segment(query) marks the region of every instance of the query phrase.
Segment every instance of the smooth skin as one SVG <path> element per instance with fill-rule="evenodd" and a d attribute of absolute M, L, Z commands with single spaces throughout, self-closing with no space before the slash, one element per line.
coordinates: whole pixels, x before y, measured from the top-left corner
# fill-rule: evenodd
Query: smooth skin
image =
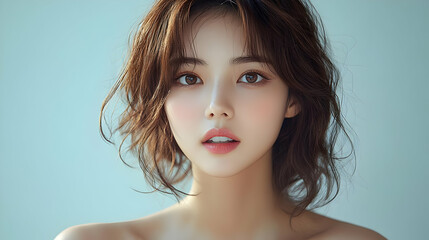
<path fill-rule="evenodd" d="M 276 199 L 271 184 L 271 149 L 278 135 L 283 119 L 292 117 L 299 113 L 300 107 L 292 98 L 287 107 L 288 87 L 269 66 L 259 62 L 232 63 L 232 59 L 245 56 L 243 32 L 239 19 L 229 14 L 217 17 L 207 14 L 187 29 L 185 43 L 187 57 L 193 57 L 202 60 L 200 65 L 183 64 L 178 72 L 176 84 L 170 91 L 165 105 L 165 109 L 175 140 L 192 164 L 193 180 L 190 193 L 201 193 L 196 197 L 186 197 L 181 202 L 159 212 L 143 218 L 127 222 L 78 225 L 67 229 L 57 236 L 56 240 L 107 239 L 256 239 L 333 240 L 337 239 L 360 240 L 386 239 L 372 230 L 326 217 L 307 210 L 297 217 L 293 218 L 292 228 L 289 224 L 289 216 L 280 209 L 291 209 L 293 205 Z M 212 154 L 201 143 L 204 134 L 212 128 L 227 128 L 240 138 L 240 146 L 226 154 Z M 191 38 L 194 42 L 195 52 L 191 49 Z"/>

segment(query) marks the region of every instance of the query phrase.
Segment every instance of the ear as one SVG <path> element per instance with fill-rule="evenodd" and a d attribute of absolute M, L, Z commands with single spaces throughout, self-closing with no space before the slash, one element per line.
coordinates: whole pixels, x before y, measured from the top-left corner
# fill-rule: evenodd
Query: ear
<path fill-rule="evenodd" d="M 300 104 L 298 103 L 294 97 L 291 97 L 289 101 L 288 107 L 287 105 L 286 108 L 285 118 L 292 118 L 296 116 L 301 110 Z"/>

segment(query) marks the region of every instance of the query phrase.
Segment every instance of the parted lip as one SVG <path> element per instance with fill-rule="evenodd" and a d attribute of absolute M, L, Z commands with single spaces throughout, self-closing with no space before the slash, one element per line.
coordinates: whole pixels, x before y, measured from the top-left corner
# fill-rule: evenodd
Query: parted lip
<path fill-rule="evenodd" d="M 227 137 L 236 141 L 240 141 L 238 137 L 237 137 L 229 130 L 225 128 L 219 128 L 221 129 L 215 128 L 211 129 L 204 135 L 202 142 L 206 142 L 207 141 L 213 137 Z"/>

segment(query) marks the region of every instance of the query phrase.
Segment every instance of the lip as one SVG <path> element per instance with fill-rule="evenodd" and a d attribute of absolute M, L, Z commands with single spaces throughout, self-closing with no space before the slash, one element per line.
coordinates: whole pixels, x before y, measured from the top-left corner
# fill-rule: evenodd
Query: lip
<path fill-rule="evenodd" d="M 204 147 L 209 151 L 214 154 L 226 154 L 234 150 L 240 143 L 241 142 L 228 142 L 226 143 L 203 143 Z"/>
<path fill-rule="evenodd" d="M 225 128 L 219 128 L 221 129 L 216 128 L 212 128 L 214 129 L 211 129 L 205 134 L 203 138 L 202 143 L 206 142 L 208 140 L 213 137 L 227 137 L 236 141 L 240 142 L 239 138 L 236 136 L 229 130 Z"/>

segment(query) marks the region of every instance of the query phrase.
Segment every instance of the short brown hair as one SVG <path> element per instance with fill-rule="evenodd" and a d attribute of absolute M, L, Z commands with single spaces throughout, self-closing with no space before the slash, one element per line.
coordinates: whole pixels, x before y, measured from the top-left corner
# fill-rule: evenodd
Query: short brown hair
<path fill-rule="evenodd" d="M 275 71 L 289 88 L 289 96 L 294 98 L 300 106 L 300 112 L 294 118 L 285 118 L 278 137 L 272 148 L 273 174 L 273 188 L 279 195 L 295 202 L 294 213 L 300 213 L 320 197 L 318 206 L 327 204 L 337 196 L 339 189 L 339 173 L 336 166 L 336 161 L 348 157 L 338 157 L 334 150 L 339 131 L 343 130 L 351 145 L 351 153 L 355 154 L 353 144 L 344 127 L 339 98 L 335 92 L 341 75 L 329 57 L 330 48 L 320 17 L 310 1 L 290 0 L 158 0 L 141 23 L 134 37 L 129 59 L 118 80 L 104 101 L 101 109 L 100 120 L 100 131 L 104 139 L 112 143 L 105 135 L 102 128 L 102 118 L 106 105 L 119 89 L 126 95 L 127 107 L 122 114 L 117 128 L 123 137 L 119 150 L 120 159 L 128 165 L 121 157 L 121 146 L 130 135 L 131 143 L 129 149 L 137 155 L 140 166 L 148 183 L 156 190 L 174 195 L 179 202 L 180 193 L 188 195 L 173 186 L 185 178 L 191 169 L 190 165 L 186 166 L 186 158 L 173 137 L 164 108 L 164 104 L 178 66 L 171 62 L 172 58 L 184 55 L 183 37 L 184 29 L 190 22 L 191 17 L 202 15 L 209 11 L 219 13 L 233 13 L 241 19 L 246 41 L 246 49 L 250 55 L 261 56 L 268 59 Z M 162 190 L 169 189 L 171 193 Z M 163 185 L 158 189 L 157 184 Z"/>

